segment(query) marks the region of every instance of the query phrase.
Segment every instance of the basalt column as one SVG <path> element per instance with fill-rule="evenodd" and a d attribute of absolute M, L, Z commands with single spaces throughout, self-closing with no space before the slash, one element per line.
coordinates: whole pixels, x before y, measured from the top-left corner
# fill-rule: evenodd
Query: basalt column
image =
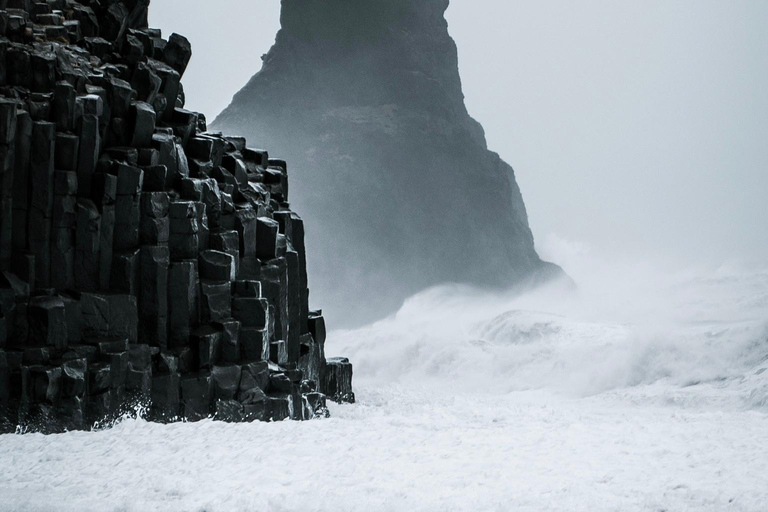
<path fill-rule="evenodd" d="M 321 312 L 309 310 L 303 222 L 288 204 L 287 162 L 269 158 L 267 151 L 248 147 L 245 139 L 208 131 L 204 115 L 186 109 L 180 80 L 192 55 L 189 42 L 177 33 L 164 40 L 159 30 L 147 28 L 147 1 L 0 0 L 0 433 L 18 429 L 51 432 L 108 424 L 109 420 L 143 403 L 151 420 L 197 420 L 211 416 L 226 421 L 308 419 L 327 414 L 326 399 L 353 401 L 350 364 L 344 359 L 324 359 L 325 327 Z"/>

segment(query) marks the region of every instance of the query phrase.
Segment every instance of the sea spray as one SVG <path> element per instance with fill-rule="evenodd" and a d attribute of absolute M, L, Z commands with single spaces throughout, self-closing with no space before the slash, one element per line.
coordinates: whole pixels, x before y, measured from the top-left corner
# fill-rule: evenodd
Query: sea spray
<path fill-rule="evenodd" d="M 332 332 L 328 349 L 352 353 L 357 363 L 356 378 L 373 386 L 395 383 L 443 388 L 450 392 L 502 392 L 543 389 L 571 396 L 586 396 L 618 389 L 664 382 L 676 388 L 716 382 L 736 385 L 765 366 L 768 355 L 768 271 L 722 267 L 715 269 L 692 268 L 672 269 L 646 261 L 605 261 L 581 250 L 567 255 L 577 287 L 564 280 L 527 291 L 489 292 L 461 285 L 445 285 L 429 289 L 408 299 L 397 314 L 361 329 Z M 761 403 L 768 376 L 762 373 L 762 378 L 749 379 L 754 390 L 741 390 L 750 403 Z"/>

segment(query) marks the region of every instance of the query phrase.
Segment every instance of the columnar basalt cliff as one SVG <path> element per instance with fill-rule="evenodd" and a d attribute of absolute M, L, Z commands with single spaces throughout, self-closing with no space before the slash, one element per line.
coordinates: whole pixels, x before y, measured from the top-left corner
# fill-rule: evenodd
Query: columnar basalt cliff
<path fill-rule="evenodd" d="M 214 417 L 227 421 L 306 419 L 327 413 L 325 398 L 351 402 L 352 367 L 346 359 L 324 359 L 325 326 L 322 313 L 309 311 L 303 222 L 288 206 L 287 162 L 269 158 L 267 151 L 248 148 L 245 139 L 207 132 L 204 115 L 185 110 L 181 78 L 192 54 L 188 40 L 174 33 L 166 42 L 159 30 L 147 28 L 148 1 L 0 0 L 0 367 L 0 433 L 20 427 L 48 432 L 86 428 L 146 403 L 150 419 L 165 421 Z"/>
<path fill-rule="evenodd" d="M 282 0 L 281 27 L 271 51 L 263 58 L 263 69 L 235 96 L 230 106 L 213 123 L 215 127 L 244 133 L 291 157 L 291 175 L 298 178 L 291 191 L 294 204 L 308 215 L 308 242 L 320 257 L 309 264 L 314 293 L 336 317 L 370 320 L 395 310 L 406 297 L 429 286 L 450 281 L 503 287 L 562 274 L 556 266 L 541 261 L 536 253 L 523 200 L 511 167 L 487 149 L 483 128 L 467 113 L 461 88 L 456 47 L 447 30 L 444 14 L 449 0 Z"/>

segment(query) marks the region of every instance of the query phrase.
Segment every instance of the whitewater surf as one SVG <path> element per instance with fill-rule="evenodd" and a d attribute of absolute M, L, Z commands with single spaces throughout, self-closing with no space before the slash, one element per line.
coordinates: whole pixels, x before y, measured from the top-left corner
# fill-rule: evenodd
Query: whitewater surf
<path fill-rule="evenodd" d="M 768 348 L 768 271 L 727 267 L 665 271 L 638 262 L 608 266 L 589 257 L 569 261 L 577 288 L 561 283 L 523 293 L 489 293 L 451 285 L 431 289 L 409 299 L 396 315 L 364 328 L 330 333 L 327 350 L 355 358 L 357 405 L 331 405 L 332 418 L 307 423 L 229 424 L 210 421 L 164 425 L 128 418 L 108 430 L 57 435 L 9 435 L 0 437 L 0 509 L 33 511 L 251 511 L 256 510 L 493 511 L 764 511 L 768 500 Z M 302 486 L 294 485 L 296 473 L 302 474 Z"/>

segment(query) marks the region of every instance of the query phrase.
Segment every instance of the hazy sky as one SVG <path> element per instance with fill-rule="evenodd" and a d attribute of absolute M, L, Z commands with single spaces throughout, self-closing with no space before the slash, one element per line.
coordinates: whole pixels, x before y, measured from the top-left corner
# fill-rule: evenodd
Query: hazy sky
<path fill-rule="evenodd" d="M 768 29 L 768 2 L 748 0 L 643 0 L 630 1 L 564 0 L 453 0 L 448 13 L 449 29 L 459 48 L 460 68 L 469 112 L 484 125 L 490 146 L 515 168 L 536 238 L 541 242 L 553 234 L 603 252 L 661 255 L 692 261 L 733 261 L 768 262 Z M 162 28 L 166 36 L 175 31 L 191 38 L 194 56 L 184 80 L 189 107 L 204 112 L 210 121 L 261 66 L 260 56 L 268 50 L 280 25 L 278 0 L 219 0 L 215 3 L 180 0 L 152 0 L 151 24 Z"/>

